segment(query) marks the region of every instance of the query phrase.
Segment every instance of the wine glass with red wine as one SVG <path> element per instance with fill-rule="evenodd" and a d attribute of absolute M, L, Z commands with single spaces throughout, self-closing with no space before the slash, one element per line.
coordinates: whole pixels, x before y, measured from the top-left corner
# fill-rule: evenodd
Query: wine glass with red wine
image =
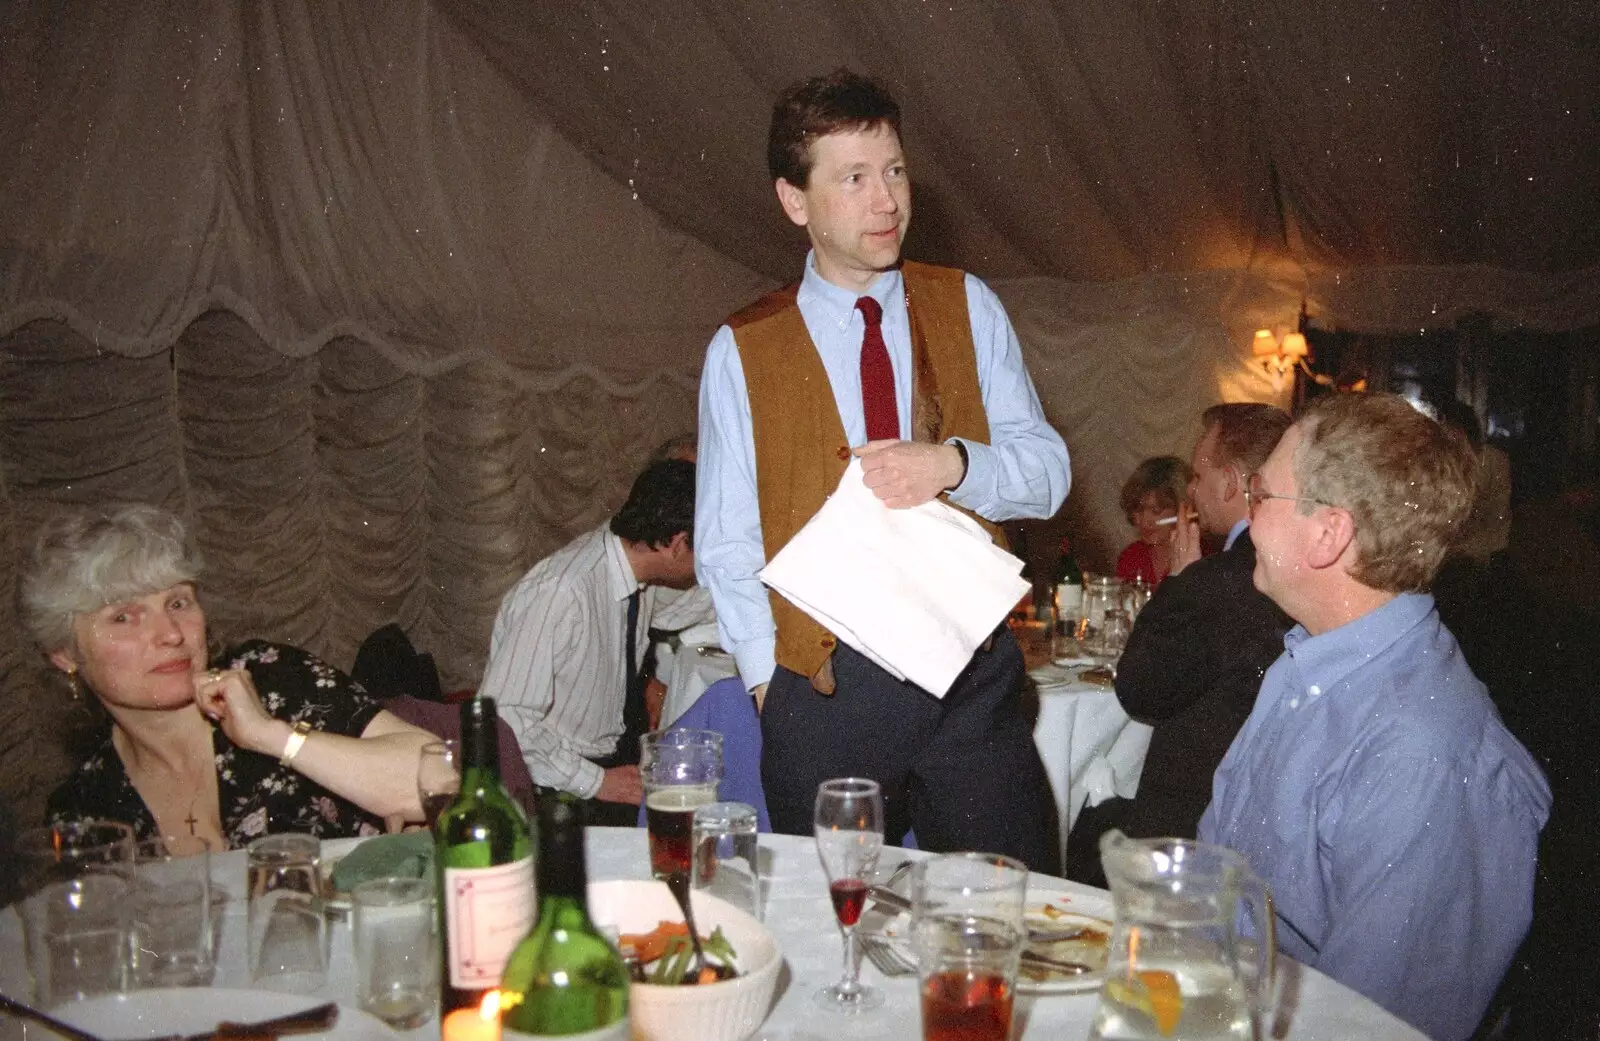
<path fill-rule="evenodd" d="M 844 939 L 844 966 L 842 980 L 817 992 L 816 1002 L 826 1008 L 846 1013 L 875 1008 L 883 1004 L 883 992 L 859 982 L 859 952 L 853 932 L 865 905 L 869 882 L 882 849 L 884 832 L 884 811 L 879 783 L 864 778 L 844 778 L 825 781 L 819 787 L 814 810 L 814 830 L 820 859 L 829 882 L 830 896 Z"/>
<path fill-rule="evenodd" d="M 455 800 L 461 785 L 459 752 L 456 741 L 439 741 L 425 744 L 420 752 L 417 781 L 419 797 L 427 826 L 432 830 L 439 815 Z"/>

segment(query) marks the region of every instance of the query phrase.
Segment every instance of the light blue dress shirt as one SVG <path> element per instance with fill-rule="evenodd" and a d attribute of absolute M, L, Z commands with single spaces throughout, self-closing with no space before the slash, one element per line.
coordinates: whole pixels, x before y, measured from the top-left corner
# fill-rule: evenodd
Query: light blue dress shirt
<path fill-rule="evenodd" d="M 1232 525 L 1226 537 L 1223 546 L 1223 552 L 1230 550 L 1241 534 L 1248 528 L 1250 523 L 1248 518 L 1241 518 Z"/>
<path fill-rule="evenodd" d="M 1215 773 L 1212 802 L 1199 823 L 1199 839 L 1239 850 L 1273 891 L 1280 950 L 1357 990 L 1439 1041 L 1468 1038 L 1482 1015 L 1530 924 L 1538 838 L 1552 805 L 1549 786 L 1531 756 L 1506 729 L 1427 594 L 1404 594 L 1358 619 L 1314 638 L 1298 625 L 1285 636 L 1286 652 L 1266 672 L 1255 707 Z"/>
<path fill-rule="evenodd" d="M 708 348 L 700 389 L 695 544 L 698 580 L 712 592 L 723 646 L 733 654 L 744 682 L 752 688 L 769 680 L 774 670 L 775 629 L 766 592 L 756 575 L 765 562 L 758 503 L 751 414 L 740 356 L 730 327 L 721 327 Z M 964 440 L 969 462 L 966 478 L 947 498 L 992 521 L 1049 517 L 1059 508 L 1070 487 L 1069 459 L 1063 439 L 1047 422 L 1022 358 L 1020 346 L 997 296 L 970 273 L 965 281 L 980 387 L 990 430 L 989 446 Z M 809 253 L 796 302 L 827 373 L 848 442 L 855 447 L 866 442 L 859 364 L 864 322 L 855 305 L 857 294 L 829 283 L 816 273 Z M 902 439 L 909 436 L 912 373 L 910 333 L 901 274 L 895 270 L 878 277 L 868 292 L 883 307 L 883 332 L 893 368 Z"/>

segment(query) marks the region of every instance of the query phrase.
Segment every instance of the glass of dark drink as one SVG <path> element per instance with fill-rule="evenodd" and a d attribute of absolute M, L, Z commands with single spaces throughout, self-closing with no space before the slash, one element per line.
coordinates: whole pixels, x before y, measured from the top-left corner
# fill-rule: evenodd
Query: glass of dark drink
<path fill-rule="evenodd" d="M 651 732 L 642 738 L 640 768 L 645 804 L 652 873 L 657 880 L 680 874 L 688 878 L 691 872 L 694 814 L 698 808 L 718 801 L 718 788 L 722 775 L 722 735 L 714 731 L 682 728 Z"/>
<path fill-rule="evenodd" d="M 417 783 L 419 797 L 427 826 L 432 830 L 439 815 L 453 802 L 460 790 L 461 778 L 459 753 L 456 741 L 438 741 L 424 745 L 420 752 Z"/>
<path fill-rule="evenodd" d="M 859 981 L 860 952 L 853 933 L 866 901 L 869 883 L 883 845 L 884 813 L 880 786 L 874 781 L 862 778 L 843 778 L 824 781 L 819 787 L 814 810 L 814 830 L 819 856 L 827 877 L 834 910 L 844 938 L 844 966 L 841 980 L 816 992 L 816 1003 L 835 1012 L 855 1013 L 883 1005 L 883 993 Z"/>
<path fill-rule="evenodd" d="M 1013 1001 L 1020 960 L 1027 941 L 1025 907 L 1027 868 L 1015 859 L 988 853 L 943 854 L 916 863 L 912 870 L 912 942 L 918 961 L 924 1041 L 1005 1041 L 1010 1036 Z"/>

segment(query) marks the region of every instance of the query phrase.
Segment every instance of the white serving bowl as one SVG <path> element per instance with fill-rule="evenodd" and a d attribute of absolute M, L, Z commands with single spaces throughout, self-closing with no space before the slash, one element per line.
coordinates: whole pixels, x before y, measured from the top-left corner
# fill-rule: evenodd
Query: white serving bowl
<path fill-rule="evenodd" d="M 675 986 L 634 983 L 630 992 L 630 1018 L 633 1041 L 741 1041 L 756 1032 L 770 1008 L 783 959 L 774 936 L 763 925 L 741 909 L 698 890 L 690 896 L 699 933 L 708 937 L 719 925 L 736 952 L 737 979 L 707 984 Z M 620 880 L 590 883 L 588 890 L 590 916 L 600 927 L 615 927 L 619 933 L 647 933 L 664 920 L 681 921 L 682 915 L 666 884 L 654 881 Z"/>

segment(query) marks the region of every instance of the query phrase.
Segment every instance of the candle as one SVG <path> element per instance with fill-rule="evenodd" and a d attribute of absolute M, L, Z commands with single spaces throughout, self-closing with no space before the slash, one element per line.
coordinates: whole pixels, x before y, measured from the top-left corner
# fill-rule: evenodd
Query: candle
<path fill-rule="evenodd" d="M 446 1016 L 442 1024 L 442 1041 L 500 1041 L 501 1031 L 499 1016 L 499 991 L 491 990 L 486 995 L 479 1008 L 462 1008 L 454 1010 Z"/>

